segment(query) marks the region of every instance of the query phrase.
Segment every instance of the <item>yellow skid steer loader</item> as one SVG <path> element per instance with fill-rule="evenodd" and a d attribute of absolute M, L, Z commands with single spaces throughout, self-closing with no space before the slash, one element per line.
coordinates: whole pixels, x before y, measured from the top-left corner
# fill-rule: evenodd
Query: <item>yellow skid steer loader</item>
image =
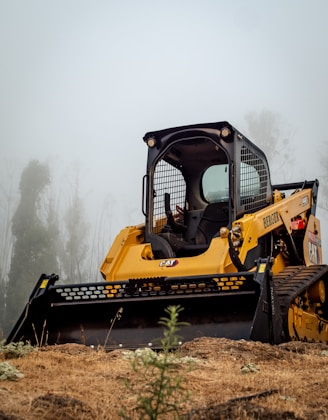
<path fill-rule="evenodd" d="M 180 329 L 181 342 L 202 336 L 252 339 L 275 344 L 290 340 L 296 340 L 328 342 L 328 306 L 325 294 L 328 280 L 328 266 L 322 264 L 320 221 L 315 217 L 318 189 L 318 180 L 276 185 L 271 184 L 269 167 L 264 153 L 228 122 L 218 122 L 178 127 L 148 133 L 143 137 L 148 149 L 147 171 L 143 179 L 142 210 L 144 215 L 144 224 L 123 228 L 114 241 L 100 268 L 104 281 L 79 284 L 60 284 L 57 275 L 41 275 L 22 314 L 8 337 L 8 341 L 29 340 L 36 345 L 73 342 L 110 348 L 134 348 L 147 345 L 158 346 L 161 330 L 158 323 L 168 305 L 179 305 L 183 307 L 179 320 L 189 323 Z"/>

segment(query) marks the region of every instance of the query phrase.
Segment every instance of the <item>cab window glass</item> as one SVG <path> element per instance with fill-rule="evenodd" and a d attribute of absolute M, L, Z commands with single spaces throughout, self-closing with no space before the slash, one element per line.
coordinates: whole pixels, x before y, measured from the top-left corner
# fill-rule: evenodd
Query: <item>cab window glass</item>
<path fill-rule="evenodd" d="M 223 164 L 221 165 L 214 165 L 208 168 L 204 173 L 202 179 L 202 189 L 204 198 L 210 203 L 215 202 L 227 202 L 229 197 L 229 171 L 228 164 Z"/>

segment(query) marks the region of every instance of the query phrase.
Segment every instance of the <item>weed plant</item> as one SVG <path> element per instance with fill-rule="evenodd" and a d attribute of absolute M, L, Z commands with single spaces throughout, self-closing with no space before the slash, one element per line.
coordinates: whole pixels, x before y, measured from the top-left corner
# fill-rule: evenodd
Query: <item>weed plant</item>
<path fill-rule="evenodd" d="M 24 377 L 24 375 L 14 366 L 9 362 L 0 362 L 0 381 L 8 380 L 12 380 L 15 381 L 19 379 Z"/>
<path fill-rule="evenodd" d="M 33 346 L 29 343 L 19 342 L 13 342 L 6 344 L 5 340 L 4 340 L 0 342 L 0 355 L 1 353 L 4 355 L 5 359 L 11 359 L 23 357 L 33 351 L 37 351 L 37 348 Z"/>
<path fill-rule="evenodd" d="M 184 309 L 179 305 L 175 306 L 170 306 L 164 310 L 168 315 L 160 318 L 159 324 L 164 327 L 163 338 L 160 340 L 162 352 L 156 352 L 148 348 L 137 350 L 131 358 L 131 365 L 138 378 L 134 386 L 127 383 L 128 389 L 137 395 L 137 403 L 134 411 L 139 419 L 155 420 L 160 419 L 166 419 L 168 415 L 172 418 L 176 419 L 180 418 L 179 412 L 182 403 L 186 402 L 189 398 L 189 392 L 183 386 L 184 373 L 181 373 L 177 362 L 178 358 L 172 356 L 174 350 L 179 344 L 179 337 L 178 335 L 179 327 L 187 324 L 178 321 L 179 313 Z M 119 414 L 123 419 L 131 419 L 136 417 L 130 417 L 125 410 Z"/>

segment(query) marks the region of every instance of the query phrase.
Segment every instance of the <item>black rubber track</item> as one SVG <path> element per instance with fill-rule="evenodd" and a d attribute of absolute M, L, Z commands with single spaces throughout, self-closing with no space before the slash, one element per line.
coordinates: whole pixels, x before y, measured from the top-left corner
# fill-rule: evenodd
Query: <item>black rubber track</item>
<path fill-rule="evenodd" d="M 288 309 L 295 298 L 300 295 L 309 287 L 319 280 L 328 276 L 328 265 L 315 265 L 311 266 L 289 266 L 278 274 L 273 277 L 275 291 L 279 299 L 282 318 L 285 331 L 288 336 Z"/>

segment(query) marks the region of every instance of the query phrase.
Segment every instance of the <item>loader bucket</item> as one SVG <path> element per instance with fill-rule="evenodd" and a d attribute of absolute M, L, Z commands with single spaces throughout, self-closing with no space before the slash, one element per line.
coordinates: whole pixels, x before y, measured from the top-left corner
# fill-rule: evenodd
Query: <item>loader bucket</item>
<path fill-rule="evenodd" d="M 149 346 L 159 348 L 162 335 L 162 328 L 158 322 L 165 314 L 165 309 L 171 305 L 180 305 L 183 309 L 178 320 L 189 323 L 179 329 L 179 337 L 181 342 L 204 336 L 238 339 L 249 339 L 259 300 L 259 288 L 253 277 L 254 273 L 246 272 L 223 276 L 234 281 L 243 280 L 243 287 L 239 290 L 219 290 L 218 285 L 219 275 L 182 278 L 168 278 L 112 282 L 63 285 L 55 285 L 53 277 L 41 277 L 22 315 L 10 334 L 7 341 L 28 341 L 39 346 L 49 344 L 77 343 L 109 349 L 122 348 L 135 348 Z"/>

